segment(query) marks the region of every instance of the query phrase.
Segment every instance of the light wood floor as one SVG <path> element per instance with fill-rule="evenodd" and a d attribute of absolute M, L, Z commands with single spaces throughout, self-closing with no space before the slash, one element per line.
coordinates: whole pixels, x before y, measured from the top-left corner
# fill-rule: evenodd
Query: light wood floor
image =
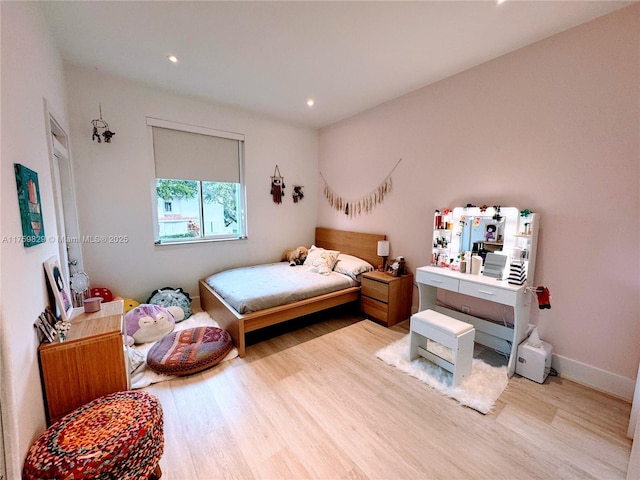
<path fill-rule="evenodd" d="M 374 357 L 374 352 L 407 333 L 408 321 L 388 329 L 341 309 L 330 315 L 317 315 L 301 329 L 282 333 L 247 348 L 247 356 L 192 376 L 154 385 L 146 389 L 161 400 L 165 418 L 165 452 L 161 462 L 164 479 L 443 479 L 462 478 L 485 479 L 625 479 L 631 443 L 625 436 L 631 404 L 558 377 L 550 378 L 542 385 L 514 375 L 492 413 L 485 415 L 464 407 Z"/>

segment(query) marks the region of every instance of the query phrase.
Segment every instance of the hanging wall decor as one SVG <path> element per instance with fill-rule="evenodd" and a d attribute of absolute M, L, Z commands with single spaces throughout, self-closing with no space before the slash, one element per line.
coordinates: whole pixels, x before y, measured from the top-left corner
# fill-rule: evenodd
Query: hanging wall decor
<path fill-rule="evenodd" d="M 278 165 L 275 166 L 274 174 L 271 178 L 271 193 L 274 203 L 278 204 L 282 203 L 282 199 L 284 195 L 285 184 L 284 183 L 284 177 L 281 176 Z"/>
<path fill-rule="evenodd" d="M 101 143 L 101 134 L 104 139 L 105 143 L 110 143 L 112 138 L 115 134 L 115 132 L 110 131 L 108 123 L 102 118 L 101 102 L 99 106 L 100 117 L 91 121 L 93 127 L 92 140 Z"/>
<path fill-rule="evenodd" d="M 299 185 L 294 185 L 292 195 L 294 203 L 297 203 L 304 198 L 304 195 L 302 191 L 303 186 Z"/>
<path fill-rule="evenodd" d="M 382 203 L 385 197 L 391 192 L 392 186 L 392 180 L 391 175 L 403 159 L 399 159 L 398 161 L 381 183 L 374 189 L 367 194 L 357 199 L 348 199 L 336 193 L 328 184 L 321 172 L 320 175 L 324 183 L 324 195 L 328 202 L 331 208 L 342 212 L 351 219 L 363 213 L 370 213 L 378 204 Z"/>
<path fill-rule="evenodd" d="M 19 206 L 20 210 L 22 227 L 22 240 L 25 248 L 40 244 L 46 241 L 44 229 L 38 180 L 38 173 L 20 164 L 14 164 Z"/>

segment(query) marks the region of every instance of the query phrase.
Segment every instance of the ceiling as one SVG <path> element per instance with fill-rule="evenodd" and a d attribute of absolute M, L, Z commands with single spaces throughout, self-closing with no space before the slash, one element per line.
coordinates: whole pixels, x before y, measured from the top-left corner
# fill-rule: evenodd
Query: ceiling
<path fill-rule="evenodd" d="M 349 2 L 310 1 L 306 2 L 123 1 L 47 1 L 40 4 L 65 62 L 82 65 L 165 89 L 199 97 L 311 127 L 322 127 L 537 41 L 633 3 L 613 1 L 507 1 L 500 5 L 494 0 L 483 1 Z M 179 62 L 173 65 L 166 58 L 170 53 L 179 56 Z M 309 97 L 316 101 L 312 109 L 305 104 Z"/>

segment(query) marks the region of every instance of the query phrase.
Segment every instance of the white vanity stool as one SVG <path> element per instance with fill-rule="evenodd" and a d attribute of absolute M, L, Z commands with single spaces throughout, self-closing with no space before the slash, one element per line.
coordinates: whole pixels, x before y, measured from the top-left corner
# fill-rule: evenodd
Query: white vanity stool
<path fill-rule="evenodd" d="M 414 360 L 419 355 L 433 362 L 448 371 L 453 373 L 453 385 L 456 386 L 471 374 L 475 334 L 475 329 L 473 325 L 458 320 L 432 310 L 425 310 L 412 315 L 410 322 L 410 360 Z M 427 340 L 432 340 L 452 350 L 453 362 L 447 360 L 427 350 Z"/>

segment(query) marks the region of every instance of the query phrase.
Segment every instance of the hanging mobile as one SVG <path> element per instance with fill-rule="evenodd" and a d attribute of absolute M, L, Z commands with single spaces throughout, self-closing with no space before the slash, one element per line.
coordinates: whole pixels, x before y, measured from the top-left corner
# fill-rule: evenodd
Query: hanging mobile
<path fill-rule="evenodd" d="M 99 109 L 100 115 L 99 119 L 95 119 L 91 121 L 93 127 L 92 140 L 101 143 L 100 131 L 102 130 L 102 137 L 104 137 L 105 143 L 110 143 L 112 138 L 115 134 L 115 132 L 110 131 L 108 123 L 102 118 L 101 103 L 99 103 Z"/>

